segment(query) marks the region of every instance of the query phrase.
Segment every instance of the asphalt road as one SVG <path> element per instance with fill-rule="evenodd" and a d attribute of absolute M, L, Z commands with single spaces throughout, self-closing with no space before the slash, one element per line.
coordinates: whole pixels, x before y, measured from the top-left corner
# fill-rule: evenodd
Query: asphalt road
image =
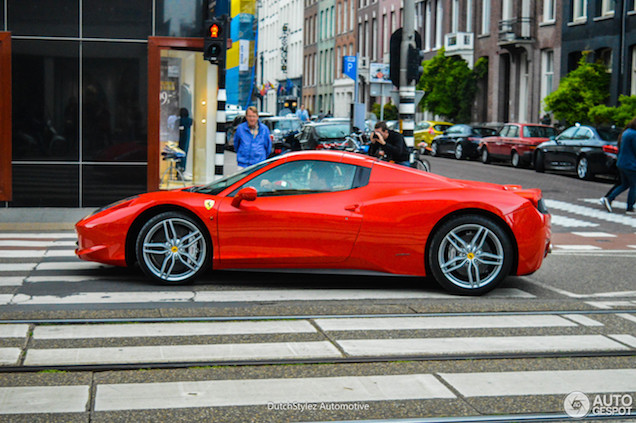
<path fill-rule="evenodd" d="M 0 421 L 198 421 L 259 422 L 372 420 L 451 421 L 533 421 L 568 421 L 566 398 L 571 392 L 583 392 L 592 404 L 600 393 L 614 393 L 625 402 L 636 393 L 636 291 L 634 271 L 636 260 L 635 220 L 624 216 L 618 203 L 616 213 L 609 215 L 595 202 L 611 185 L 611 180 L 579 181 L 574 177 L 444 158 L 430 158 L 434 172 L 451 177 L 541 188 L 554 216 L 555 248 L 535 275 L 509 278 L 491 294 L 478 298 L 447 295 L 432 280 L 388 275 L 225 271 L 211 272 L 192 286 L 151 285 L 136 269 L 121 269 L 81 262 L 72 256 L 73 232 L 50 233 L 0 234 Z"/>

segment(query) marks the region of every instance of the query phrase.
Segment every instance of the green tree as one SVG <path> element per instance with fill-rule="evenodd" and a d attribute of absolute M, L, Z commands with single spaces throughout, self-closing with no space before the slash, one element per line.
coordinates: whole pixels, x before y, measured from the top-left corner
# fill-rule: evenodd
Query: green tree
<path fill-rule="evenodd" d="M 552 112 L 556 120 L 565 120 L 569 126 L 577 122 L 584 123 L 591 123 L 588 113 L 593 107 L 604 104 L 609 97 L 609 87 L 611 76 L 607 71 L 605 65 L 600 62 L 589 63 L 587 59 L 590 52 L 584 52 L 579 62 L 578 67 L 569 73 L 561 80 L 558 88 L 544 99 L 546 110 Z"/>
<path fill-rule="evenodd" d="M 392 120 L 398 120 L 398 111 L 397 106 L 391 103 L 384 104 L 384 114 L 383 116 L 385 121 Z M 372 111 L 379 120 L 382 113 L 380 113 L 381 109 L 381 105 L 375 102 L 372 106 Z"/>
<path fill-rule="evenodd" d="M 464 60 L 456 56 L 445 56 L 445 50 L 441 49 L 435 57 L 422 63 L 423 73 L 416 88 L 425 92 L 420 104 L 423 108 L 452 122 L 469 122 L 477 88 L 477 81 L 487 73 L 488 63 L 486 58 L 479 58 L 472 71 Z"/>
<path fill-rule="evenodd" d="M 596 125 L 615 125 L 621 127 L 626 126 L 636 115 L 636 96 L 631 96 L 619 95 L 619 101 L 620 105 L 617 107 L 612 107 L 604 105 L 598 105 L 592 108 L 588 113 L 588 119 Z"/>

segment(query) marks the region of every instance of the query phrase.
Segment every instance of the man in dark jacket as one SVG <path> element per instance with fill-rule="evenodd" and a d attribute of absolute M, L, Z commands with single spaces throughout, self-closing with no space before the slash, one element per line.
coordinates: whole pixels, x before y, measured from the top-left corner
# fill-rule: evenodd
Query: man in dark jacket
<path fill-rule="evenodd" d="M 269 129 L 263 124 L 258 121 L 258 111 L 254 106 L 250 106 L 246 111 L 246 122 L 237 126 L 234 137 L 234 144 L 237 157 L 237 163 L 239 167 L 244 168 L 260 162 L 266 159 L 270 154 L 272 150 L 272 146 Z"/>
<path fill-rule="evenodd" d="M 388 129 L 386 122 L 380 121 L 376 123 L 374 132 L 371 136 L 372 143 L 369 149 L 369 155 L 375 156 L 381 149 L 384 153 L 385 158 L 398 164 L 410 166 L 409 157 L 409 152 L 403 137 L 400 133 Z"/>

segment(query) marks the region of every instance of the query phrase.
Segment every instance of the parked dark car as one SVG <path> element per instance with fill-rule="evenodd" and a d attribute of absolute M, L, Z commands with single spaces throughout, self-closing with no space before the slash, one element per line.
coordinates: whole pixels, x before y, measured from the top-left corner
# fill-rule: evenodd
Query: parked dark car
<path fill-rule="evenodd" d="M 583 125 L 577 125 L 566 129 L 554 139 L 540 144 L 536 148 L 534 156 L 535 170 L 540 173 L 549 170 L 555 170 L 575 172 L 579 179 L 591 179 L 597 174 L 606 174 L 613 175 L 617 174 L 616 163 L 618 149 L 617 142 L 620 130 L 616 128 L 599 128 Z"/>
<path fill-rule="evenodd" d="M 234 134 L 236 130 L 237 126 L 246 121 L 245 115 L 245 111 L 241 110 L 235 115 L 234 119 L 230 122 L 228 121 L 226 125 L 226 140 L 225 149 L 229 151 L 235 151 L 234 146 Z M 267 112 L 259 112 L 259 119 L 261 122 L 266 118 L 272 117 L 273 115 Z"/>
<path fill-rule="evenodd" d="M 476 158 L 479 154 L 478 146 L 482 138 L 485 137 L 497 135 L 497 131 L 492 128 L 462 124 L 456 124 L 444 131 L 442 135 L 439 135 L 432 140 L 430 153 L 432 156 L 445 155 L 452 155 L 459 160 L 467 158 Z"/>
<path fill-rule="evenodd" d="M 349 123 L 333 122 L 329 122 L 325 123 L 309 123 L 304 126 L 302 132 L 297 136 L 302 150 L 312 150 L 324 148 L 324 144 L 331 144 L 335 142 L 344 142 L 350 131 L 350 127 Z"/>
<path fill-rule="evenodd" d="M 508 161 L 515 167 L 531 165 L 533 156 L 536 146 L 553 138 L 556 136 L 556 130 L 552 127 L 546 125 L 519 123 L 507 123 L 501 129 L 497 135 L 493 137 L 486 137 L 481 140 L 480 147 L 481 159 L 483 163 L 488 163 L 493 160 Z"/>
<path fill-rule="evenodd" d="M 283 117 L 279 116 L 272 117 L 268 117 L 261 119 L 261 122 L 267 126 L 270 132 L 270 136 L 272 141 L 273 149 L 274 154 L 280 154 L 283 149 L 285 140 L 289 137 L 299 133 L 302 129 L 302 121 L 294 115 L 287 115 Z"/>

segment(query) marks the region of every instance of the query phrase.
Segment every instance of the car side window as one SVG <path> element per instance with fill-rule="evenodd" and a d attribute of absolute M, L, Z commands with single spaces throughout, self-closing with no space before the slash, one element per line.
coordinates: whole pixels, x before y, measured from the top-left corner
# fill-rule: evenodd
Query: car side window
<path fill-rule="evenodd" d="M 274 196 L 310 194 L 343 191 L 357 187 L 359 182 L 356 178 L 357 166 L 348 164 L 313 160 L 302 160 L 284 163 L 257 176 L 238 188 L 232 195 L 242 188 L 249 186 L 256 188 L 259 196 Z"/>
<path fill-rule="evenodd" d="M 519 127 L 512 125 L 511 125 L 508 132 L 508 137 L 518 137 L 519 135 Z"/>
<path fill-rule="evenodd" d="M 510 130 L 510 125 L 504 125 L 500 132 L 499 131 L 499 136 L 504 137 L 508 136 L 509 128 Z"/>
<path fill-rule="evenodd" d="M 575 133 L 578 128 L 576 127 L 570 127 L 562 132 L 557 138 L 557 140 L 564 140 L 573 139 Z"/>

